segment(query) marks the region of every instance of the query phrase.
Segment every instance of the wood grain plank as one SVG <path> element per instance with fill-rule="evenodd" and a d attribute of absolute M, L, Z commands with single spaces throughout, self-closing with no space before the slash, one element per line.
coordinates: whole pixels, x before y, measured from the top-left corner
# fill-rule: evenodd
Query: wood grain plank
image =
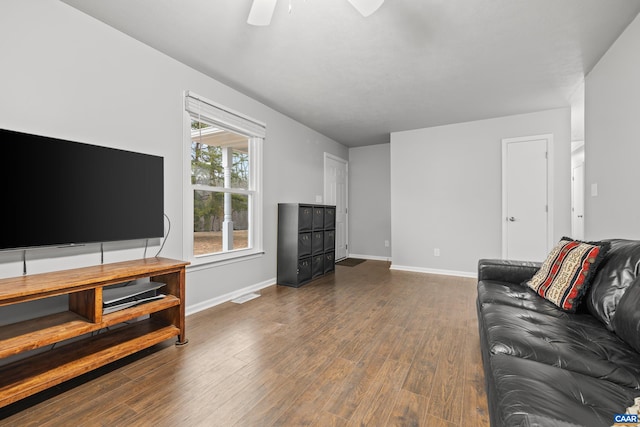
<path fill-rule="evenodd" d="M 349 420 L 349 426 L 385 426 L 393 410 L 399 392 L 409 369 L 410 365 L 391 360 L 387 360 L 383 365 L 375 379 L 374 383 L 368 390 Z"/>
<path fill-rule="evenodd" d="M 386 425 L 391 426 L 405 427 L 410 426 L 426 426 L 425 421 L 427 418 L 428 398 L 408 391 L 403 389 L 401 389 L 398 394 L 396 402 L 388 419 Z"/>
<path fill-rule="evenodd" d="M 403 388 L 414 393 L 419 394 L 426 397 L 430 396 L 437 366 L 441 356 L 442 346 L 446 339 L 448 330 L 437 323 L 433 321 L 431 329 L 427 330 L 416 352 L 406 379 Z"/>
<path fill-rule="evenodd" d="M 102 286 L 140 278 L 147 277 L 152 274 L 165 274 L 177 272 L 190 263 L 161 258 L 146 258 L 141 260 L 127 261 L 39 274 L 0 279 L 0 306 L 39 299 L 52 296 L 91 289 L 98 285 Z"/>
<path fill-rule="evenodd" d="M 480 342 L 478 334 L 477 319 L 474 319 L 467 322 L 467 327 L 465 337 L 465 341 L 467 344 L 464 349 L 465 355 L 464 368 L 464 393 L 462 404 L 465 409 L 463 415 L 468 422 L 479 427 L 489 427 L 490 423 L 488 405 L 485 388 L 485 381 L 480 348 Z"/>
<path fill-rule="evenodd" d="M 460 424 L 463 414 L 464 370 L 464 365 L 460 366 L 461 355 L 464 359 L 464 334 L 462 329 L 456 329 L 451 331 L 447 336 L 447 340 L 444 342 L 433 381 L 430 397 L 429 414 L 440 419 L 456 424 Z"/>
<path fill-rule="evenodd" d="M 355 363 L 341 358 L 335 358 L 319 376 L 316 381 L 303 390 L 298 390 L 298 395 L 293 397 L 291 406 L 276 420 L 275 425 L 289 426 L 299 426 L 313 425 L 321 413 L 325 412 L 322 408 L 326 405 L 329 400 L 336 392 L 342 379 L 350 375 L 356 367 Z"/>
<path fill-rule="evenodd" d="M 365 363 L 361 361 L 357 363 L 353 371 L 343 379 L 335 393 L 331 397 L 324 408 L 326 411 L 345 419 L 349 420 L 355 410 L 364 398 L 368 390 L 373 384 L 376 376 L 382 367 L 384 359 L 380 358 L 376 358 Z"/>
<path fill-rule="evenodd" d="M 315 427 L 347 427 L 347 420 L 346 420 L 328 412 L 322 411 L 317 418 L 310 426 Z"/>

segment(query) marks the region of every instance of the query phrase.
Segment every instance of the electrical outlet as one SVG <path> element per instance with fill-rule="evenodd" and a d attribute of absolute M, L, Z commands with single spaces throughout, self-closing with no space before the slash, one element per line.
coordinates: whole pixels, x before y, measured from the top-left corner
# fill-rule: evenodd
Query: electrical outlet
<path fill-rule="evenodd" d="M 434 256 L 439 257 L 440 255 L 440 248 L 434 248 Z"/>
<path fill-rule="evenodd" d="M 391 246 L 390 245 L 390 244 L 389 240 L 385 240 L 384 242 L 384 246 L 387 247 Z"/>

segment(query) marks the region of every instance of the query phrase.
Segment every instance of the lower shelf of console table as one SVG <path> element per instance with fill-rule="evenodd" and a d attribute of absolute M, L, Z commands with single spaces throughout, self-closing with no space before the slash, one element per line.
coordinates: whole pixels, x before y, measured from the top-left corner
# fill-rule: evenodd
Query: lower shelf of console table
<path fill-rule="evenodd" d="M 124 327 L 112 332 L 108 332 L 82 341 L 80 345 L 69 344 L 53 350 L 11 364 L 0 370 L 0 407 L 7 405 L 122 358 L 178 335 L 180 330 L 173 326 L 167 326 L 149 321 L 141 321 L 133 325 Z"/>
<path fill-rule="evenodd" d="M 10 305 L 69 293 L 69 311 L 49 315 L 0 327 L 0 360 L 41 348 L 40 353 L 0 366 L 0 408 L 73 378 L 174 337 L 178 337 L 178 344 L 186 344 L 184 321 L 185 269 L 188 263 L 160 258 L 147 259 L 10 279 L 0 279 L 0 305 Z M 102 288 L 109 285 L 147 277 L 165 285 L 161 288 L 164 298 L 105 315 L 102 314 Z"/>

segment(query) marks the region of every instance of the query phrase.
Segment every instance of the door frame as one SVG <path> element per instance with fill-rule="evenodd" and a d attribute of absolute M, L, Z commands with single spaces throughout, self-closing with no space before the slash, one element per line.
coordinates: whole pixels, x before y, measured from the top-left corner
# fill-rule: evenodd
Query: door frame
<path fill-rule="evenodd" d="M 330 159 L 345 165 L 345 177 L 346 181 L 345 186 L 345 234 L 346 256 L 348 259 L 349 255 L 349 214 L 348 210 L 349 202 L 349 161 L 326 152 L 324 152 L 323 167 L 323 199 L 325 204 L 327 201 L 327 160 Z M 335 261 L 338 261 L 337 257 Z"/>
<path fill-rule="evenodd" d="M 585 193 L 586 186 L 585 185 L 585 160 L 584 141 L 572 141 L 571 146 L 572 151 L 571 156 L 571 223 L 572 237 L 575 239 L 580 239 L 584 238 L 584 219 Z M 576 192 L 575 183 L 575 169 L 582 166 L 582 188 L 580 189 L 582 193 L 582 227 L 578 227 L 575 209 L 576 206 L 575 201 Z"/>
<path fill-rule="evenodd" d="M 523 137 L 509 138 L 502 138 L 502 213 L 501 217 L 502 229 L 502 258 L 507 259 L 507 246 L 508 242 L 507 235 L 507 217 L 508 211 L 507 188 L 507 179 L 506 175 L 507 165 L 507 144 L 536 140 L 546 140 L 547 162 L 547 243 L 546 241 L 547 250 L 550 250 L 553 239 L 553 228 L 554 208 L 553 187 L 554 176 L 553 172 L 554 168 L 553 155 L 554 151 L 553 134 L 543 134 Z"/>

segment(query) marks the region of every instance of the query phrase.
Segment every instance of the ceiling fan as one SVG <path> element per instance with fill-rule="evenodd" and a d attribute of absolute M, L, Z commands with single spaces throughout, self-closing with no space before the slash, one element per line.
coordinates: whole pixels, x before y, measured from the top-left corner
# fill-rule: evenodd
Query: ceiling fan
<path fill-rule="evenodd" d="M 253 0 L 253 2 L 247 22 L 248 24 L 258 26 L 266 26 L 270 24 L 276 4 L 277 0 Z M 359 13 L 366 17 L 372 14 L 383 4 L 384 0 L 347 0 Z"/>

